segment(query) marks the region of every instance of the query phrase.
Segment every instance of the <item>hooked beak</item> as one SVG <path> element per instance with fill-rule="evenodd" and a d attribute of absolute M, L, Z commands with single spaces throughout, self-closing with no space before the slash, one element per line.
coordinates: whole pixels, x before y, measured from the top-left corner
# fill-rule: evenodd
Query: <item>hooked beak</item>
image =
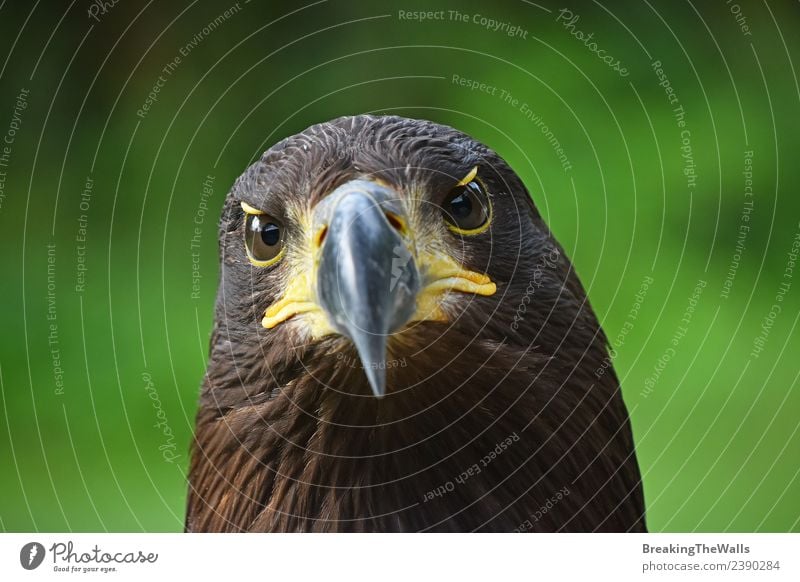
<path fill-rule="evenodd" d="M 493 295 L 497 287 L 486 275 L 466 270 L 444 253 L 417 256 L 405 208 L 397 193 L 373 181 L 353 180 L 337 188 L 314 207 L 311 223 L 313 233 L 312 268 L 299 269 L 289 283 L 283 296 L 266 310 L 263 326 L 272 328 L 297 314 L 306 316 L 312 338 L 337 333 L 350 339 L 357 350 L 373 393 L 379 397 L 386 393 L 386 357 L 388 337 L 413 320 L 447 320 L 440 306 L 443 293 L 454 291 L 483 295 Z"/>
<path fill-rule="evenodd" d="M 407 323 L 416 310 L 416 299 L 420 286 L 419 273 L 404 233 L 405 217 L 400 216 L 402 209 L 396 194 L 373 182 L 358 180 L 348 183 L 334 192 L 327 203 L 331 208 L 317 272 L 317 302 L 327 314 L 332 328 L 352 341 L 359 355 L 374 394 L 381 397 L 386 391 L 386 347 L 388 335 L 398 330 Z"/>

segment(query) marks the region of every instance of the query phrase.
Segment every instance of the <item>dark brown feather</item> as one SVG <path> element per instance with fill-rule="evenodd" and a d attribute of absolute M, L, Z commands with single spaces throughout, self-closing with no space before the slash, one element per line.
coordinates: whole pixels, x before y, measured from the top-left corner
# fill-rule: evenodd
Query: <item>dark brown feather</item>
<path fill-rule="evenodd" d="M 199 531 L 645 531 L 644 500 L 628 416 L 614 371 L 609 367 L 606 340 L 569 261 L 544 224 L 520 180 L 494 152 L 455 130 L 428 122 L 391 117 L 356 116 L 313 127 L 274 146 L 236 182 L 224 210 L 220 228 L 222 273 L 207 376 L 203 384 L 191 465 L 186 530 Z M 390 343 L 389 395 L 375 400 L 353 349 L 339 337 L 304 344 L 288 330 L 260 328 L 262 310 L 277 297 L 286 275 L 279 270 L 253 274 L 241 250 L 239 199 L 279 214 L 288 203 L 314 203 L 339 183 L 361 175 L 377 176 L 404 192 L 434 192 L 478 163 L 492 191 L 496 210 L 490 245 L 473 243 L 462 259 L 499 282 L 497 295 L 466 300 L 451 325 L 422 322 Z"/>

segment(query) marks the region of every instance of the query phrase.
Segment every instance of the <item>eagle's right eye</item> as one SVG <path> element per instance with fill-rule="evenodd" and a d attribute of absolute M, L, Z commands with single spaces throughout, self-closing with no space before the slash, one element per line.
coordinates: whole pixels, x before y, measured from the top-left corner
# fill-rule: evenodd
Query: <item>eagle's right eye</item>
<path fill-rule="evenodd" d="M 269 266 L 279 261 L 283 255 L 283 228 L 277 220 L 266 214 L 247 213 L 245 220 L 245 244 L 249 260 L 255 265 L 261 267 Z"/>

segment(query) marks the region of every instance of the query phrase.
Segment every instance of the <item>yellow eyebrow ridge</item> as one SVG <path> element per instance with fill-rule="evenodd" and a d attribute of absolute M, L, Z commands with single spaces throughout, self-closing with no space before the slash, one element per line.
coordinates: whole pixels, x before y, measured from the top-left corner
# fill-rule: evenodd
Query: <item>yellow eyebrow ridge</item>
<path fill-rule="evenodd" d="M 477 176 L 478 166 L 475 166 L 469 173 L 456 184 L 456 187 L 463 186 L 469 183 Z"/>
<path fill-rule="evenodd" d="M 249 205 L 246 202 L 242 201 L 240 203 L 241 207 L 245 213 L 250 214 L 254 214 L 259 215 L 264 214 L 264 212 L 260 210 L 254 208 Z"/>

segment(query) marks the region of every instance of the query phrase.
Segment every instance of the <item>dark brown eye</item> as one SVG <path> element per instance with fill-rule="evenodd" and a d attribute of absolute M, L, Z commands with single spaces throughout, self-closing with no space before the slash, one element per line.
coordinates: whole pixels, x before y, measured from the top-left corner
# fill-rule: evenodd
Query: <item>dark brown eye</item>
<path fill-rule="evenodd" d="M 265 214 L 251 214 L 247 213 L 245 221 L 245 244 L 248 255 L 252 263 L 258 266 L 267 266 L 276 262 L 281 258 L 283 249 L 283 228 L 277 220 Z"/>
<path fill-rule="evenodd" d="M 452 190 L 442 205 L 443 216 L 451 229 L 461 234 L 477 234 L 483 231 L 488 225 L 490 213 L 489 200 L 482 186 L 476 179 L 464 185 L 459 186 Z"/>

